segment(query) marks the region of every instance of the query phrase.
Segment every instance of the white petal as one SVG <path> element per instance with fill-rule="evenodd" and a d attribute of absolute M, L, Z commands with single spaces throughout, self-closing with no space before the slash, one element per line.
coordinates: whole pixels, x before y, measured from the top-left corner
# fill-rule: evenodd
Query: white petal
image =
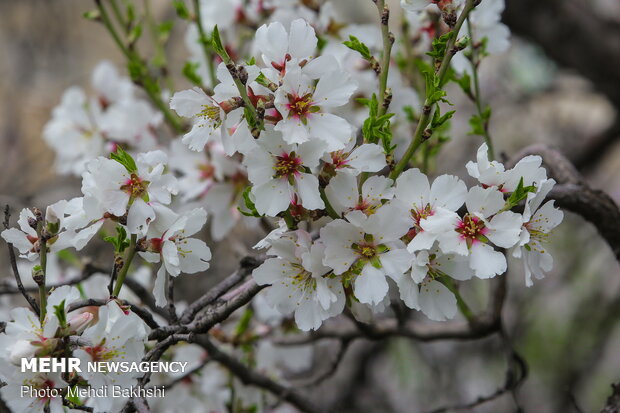
<path fill-rule="evenodd" d="M 387 293 L 389 287 L 384 272 L 376 268 L 369 264 L 366 264 L 361 273 L 354 281 L 354 293 L 360 302 L 367 304 L 378 304 L 383 300 Z"/>
<path fill-rule="evenodd" d="M 300 173 L 295 179 L 296 187 L 302 206 L 309 210 L 323 209 L 325 205 L 320 195 L 319 188 L 319 182 L 317 177 L 311 174 L 305 173 Z"/>
<path fill-rule="evenodd" d="M 509 248 L 513 246 L 518 242 L 523 222 L 522 216 L 511 211 L 505 211 L 494 216 L 488 224 L 487 226 L 490 230 L 487 236 L 493 243 L 499 247 L 505 248 Z"/>
<path fill-rule="evenodd" d="M 498 212 L 505 204 L 504 198 L 501 192 L 495 187 L 484 188 L 477 186 L 470 189 L 467 195 L 466 200 L 467 210 L 471 213 L 478 213 L 486 218 Z"/>
<path fill-rule="evenodd" d="M 489 245 L 478 242 L 471 246 L 470 264 L 470 268 L 474 270 L 475 275 L 479 278 L 483 279 L 487 279 L 503 273 L 506 271 L 507 265 L 506 259 L 503 253 L 496 251 Z"/>
<path fill-rule="evenodd" d="M 359 199 L 359 195 L 357 187 L 357 182 L 356 177 L 347 171 L 341 171 L 334 177 L 330 181 L 325 190 L 325 192 L 330 202 L 330 203 L 337 213 L 341 214 L 346 211 L 355 207 Z"/>
<path fill-rule="evenodd" d="M 419 301 L 422 312 L 430 319 L 436 321 L 444 321 L 448 319 L 452 319 L 456 314 L 457 310 L 457 301 L 453 293 L 446 287 L 438 281 L 431 280 L 421 286 Z"/>
<path fill-rule="evenodd" d="M 127 218 L 127 228 L 131 234 L 135 234 L 144 233 L 147 227 L 149 222 L 155 218 L 155 212 L 153 208 L 139 197 L 138 199 L 135 199 L 129 210 Z"/>
<path fill-rule="evenodd" d="M 443 207 L 450 210 L 455 211 L 463 205 L 467 192 L 467 188 L 464 182 L 455 176 L 449 175 L 442 175 L 436 178 L 431 187 L 429 200 L 431 205 L 438 207 Z"/>
<path fill-rule="evenodd" d="M 209 261 L 211 258 L 211 251 L 204 241 L 193 238 L 187 238 L 177 242 L 177 247 L 179 251 L 180 259 L 180 268 L 182 272 L 190 274 L 207 270 L 209 267 Z"/>
<path fill-rule="evenodd" d="M 414 167 L 402 173 L 396 181 L 396 198 L 402 201 L 409 207 L 422 208 L 426 206 L 429 202 L 430 186 L 427 176 Z"/>
<path fill-rule="evenodd" d="M 213 105 L 213 103 L 203 90 L 195 86 L 193 89 L 180 91 L 175 93 L 170 100 L 170 108 L 176 111 L 181 116 L 188 118 L 194 117 L 197 114 L 202 111 L 204 105 Z"/>
<path fill-rule="evenodd" d="M 252 188 L 252 193 L 255 198 L 255 205 L 258 212 L 270 216 L 275 216 L 280 212 L 286 210 L 290 204 L 291 196 L 288 181 L 284 178 L 278 178 Z"/>
<path fill-rule="evenodd" d="M 356 173 L 363 172 L 376 172 L 381 170 L 387 165 L 384 151 L 381 146 L 374 144 L 362 144 L 351 152 L 347 159 L 348 163 L 347 165 L 351 167 Z"/>

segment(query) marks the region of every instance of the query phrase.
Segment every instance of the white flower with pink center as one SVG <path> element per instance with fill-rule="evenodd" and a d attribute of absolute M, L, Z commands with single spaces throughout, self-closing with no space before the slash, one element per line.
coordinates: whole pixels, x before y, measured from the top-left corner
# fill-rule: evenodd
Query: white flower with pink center
<path fill-rule="evenodd" d="M 91 326 L 84 331 L 81 338 L 85 344 L 73 351 L 73 357 L 80 359 L 82 367 L 93 362 L 140 362 L 145 354 L 144 347 L 150 330 L 143 320 L 128 309 L 121 308 L 116 301 L 110 301 L 107 305 L 99 307 L 97 323 Z M 128 387 L 136 383 L 136 379 L 142 374 L 138 372 L 123 372 L 111 370 L 107 371 L 102 370 L 92 371 L 82 368 L 81 376 L 94 388 L 101 388 L 114 385 Z M 124 400 L 111 397 L 95 397 L 88 400 L 86 404 L 98 411 L 113 411 L 122 405 Z"/>
<path fill-rule="evenodd" d="M 558 226 L 562 221 L 564 216 L 563 212 L 554 206 L 554 201 L 552 200 L 545 203 L 541 206 L 546 196 L 555 184 L 555 180 L 551 179 L 542 181 L 540 185 L 537 193 L 529 193 L 525 206 L 523 214 L 523 224 L 518 245 L 513 248 L 512 255 L 517 258 L 522 258 L 525 271 L 526 286 L 533 286 L 532 275 L 539 279 L 544 278 L 545 273 L 551 270 L 553 266 L 553 258 L 547 250 L 546 246 L 547 238 L 554 228 Z"/>
<path fill-rule="evenodd" d="M 394 194 L 394 190 L 392 186 L 393 181 L 388 178 L 380 176 L 373 176 L 369 178 L 362 184 L 361 193 L 358 190 L 357 177 L 345 170 L 339 173 L 331 179 L 325 190 L 325 192 L 334 210 L 341 215 L 353 211 L 361 211 L 367 215 L 371 215 L 381 206 L 383 201 L 393 198 Z"/>
<path fill-rule="evenodd" d="M 436 321 L 443 321 L 453 318 L 457 312 L 457 301 L 454 295 L 441 281 L 446 277 L 463 281 L 471 278 L 474 273 L 469 267 L 468 257 L 455 254 L 444 254 L 435 246 L 433 249 L 420 251 L 411 256 L 411 271 L 404 273 L 395 279 L 400 291 L 400 296 L 404 303 L 410 308 L 422 311 L 430 319 Z"/>
<path fill-rule="evenodd" d="M 478 278 L 491 278 L 506 271 L 507 266 L 506 259 L 503 253 L 495 250 L 490 243 L 502 248 L 510 248 L 518 242 L 522 224 L 522 219 L 521 215 L 508 211 L 499 212 L 505 207 L 505 201 L 501 192 L 495 187 L 484 188 L 474 187 L 469 190 L 465 202 L 468 211 L 462 218 L 458 216 L 452 220 L 452 230 L 442 233 L 437 237 L 441 250 L 445 253 L 453 253 L 469 256 L 469 266 Z"/>
<path fill-rule="evenodd" d="M 305 331 L 319 328 L 324 320 L 342 312 L 345 304 L 345 296 L 340 277 L 333 275 L 331 268 L 324 266 L 322 260 L 325 253 L 325 246 L 319 242 L 313 243 L 310 234 L 303 230 L 299 230 L 294 233 L 290 233 L 273 243 L 268 253 L 278 257 L 268 259 L 259 267 L 253 271 L 253 277 L 259 285 L 271 284 L 266 293 L 266 298 L 268 302 L 284 315 L 294 312 L 296 322 L 299 328 Z"/>
<path fill-rule="evenodd" d="M 452 175 L 442 175 L 436 178 L 431 186 L 427 176 L 415 168 L 403 172 L 396 181 L 395 197 L 409 207 L 410 213 L 413 219 L 413 225 L 408 233 L 409 243 L 407 248 L 411 252 L 424 249 L 430 249 L 439 236 L 445 232 L 452 230 L 453 223 L 458 217 L 455 211 L 463 205 L 467 192 L 467 188 L 463 181 Z"/>
<path fill-rule="evenodd" d="M 193 128 L 183 136 L 182 142 L 195 151 L 199 151 L 203 150 L 205 144 L 217 136 L 222 136 L 222 125 L 225 117 L 225 113 L 220 104 L 198 87 L 191 88 L 193 89 L 176 92 L 172 97 L 170 101 L 170 108 L 177 112 L 180 116 L 194 120 Z"/>
<path fill-rule="evenodd" d="M 244 158 L 243 163 L 247 168 L 249 180 L 253 183 L 252 194 L 255 199 L 256 208 L 259 213 L 274 216 L 288 208 L 291 203 L 302 206 L 309 210 L 321 209 L 325 206 L 320 195 L 318 178 L 307 170 L 314 171 L 318 165 L 321 157 L 325 152 L 325 144 L 319 140 L 314 140 L 298 145 L 290 144 L 284 141 L 279 133 L 271 131 L 264 131 L 262 137 L 257 141 L 258 147 Z"/>
<path fill-rule="evenodd" d="M 298 63 L 312 58 L 316 50 L 317 44 L 317 39 L 314 29 L 304 19 L 296 19 L 290 23 L 290 29 L 288 33 L 283 25 L 279 22 L 275 22 L 262 26 L 258 28 L 255 35 L 254 46 L 260 54 L 265 65 L 273 68 L 282 73 L 286 70 L 286 63 L 294 59 Z"/>
<path fill-rule="evenodd" d="M 163 306 L 167 304 L 166 293 L 166 272 L 174 277 L 184 273 L 191 274 L 206 270 L 210 267 L 211 251 L 204 241 L 190 237 L 199 231 L 205 224 L 207 217 L 205 210 L 201 208 L 196 208 L 184 214 L 180 215 L 164 206 L 159 205 L 154 208 L 158 216 L 149 228 L 144 246 L 146 251 L 138 253 L 147 261 L 153 263 L 163 262 L 158 271 L 153 291 L 156 301 L 156 305 Z"/>
<path fill-rule="evenodd" d="M 326 165 L 327 169 L 332 169 L 337 172 L 341 171 L 345 171 L 354 175 L 358 175 L 363 172 L 377 172 L 383 169 L 387 164 L 384 150 L 381 146 L 374 144 L 363 144 L 356 147 L 355 140 L 351 138 L 344 149 L 328 153 L 322 159 Z"/>
<path fill-rule="evenodd" d="M 275 106 L 283 118 L 276 124 L 275 129 L 282 132 L 284 140 L 289 143 L 303 143 L 308 141 L 312 138 L 323 141 L 328 152 L 344 149 L 353 134 L 353 129 L 349 122 L 342 118 L 327 111 L 347 104 L 357 87 L 348 74 L 338 69 L 325 72 L 325 67 L 338 68 L 337 62 L 332 57 L 333 64 L 322 60 L 321 67 L 311 67 L 315 62 L 319 66 L 318 59 L 306 65 L 303 69 L 296 65 L 289 63 L 281 85 L 275 93 Z M 315 77 L 308 75 L 322 72 L 318 81 L 315 86 Z"/>
<path fill-rule="evenodd" d="M 320 238 L 326 247 L 323 263 L 333 269 L 335 274 L 339 275 L 343 274 L 345 282 L 352 282 L 354 294 L 361 303 L 377 305 L 383 301 L 389 291 L 386 276 L 397 277 L 410 267 L 411 257 L 400 240 L 411 225 L 411 219 L 404 205 L 397 203 L 391 203 L 382 206 L 373 214 L 369 216 L 360 211 L 355 211 L 348 213 L 346 221 L 339 219 L 331 222 L 320 230 Z"/>
<path fill-rule="evenodd" d="M 155 218 L 153 203 L 167 204 L 171 203 L 171 196 L 177 193 L 177 182 L 175 177 L 164 170 L 168 158 L 162 151 L 153 151 L 139 155 L 134 165 L 123 165 L 115 160 L 102 157 L 96 158 L 88 164 L 87 170 L 83 175 L 82 190 L 85 196 L 84 207 L 91 205 L 117 217 L 121 217 L 127 214 L 127 227 L 130 233 L 135 234 L 145 232 L 149 222 Z M 92 202 L 88 197 L 97 201 Z"/>

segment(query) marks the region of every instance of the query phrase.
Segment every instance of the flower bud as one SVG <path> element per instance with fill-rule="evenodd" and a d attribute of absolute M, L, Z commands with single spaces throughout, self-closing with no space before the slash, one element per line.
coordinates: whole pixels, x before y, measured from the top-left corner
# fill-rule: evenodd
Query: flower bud
<path fill-rule="evenodd" d="M 35 265 L 32 269 L 32 277 L 33 279 L 37 285 L 41 285 L 44 281 L 45 279 L 45 275 L 41 266 L 39 265 Z"/>
<path fill-rule="evenodd" d="M 82 333 L 91 324 L 94 319 L 94 315 L 90 312 L 86 311 L 79 314 L 74 315 L 70 316 L 68 321 L 67 328 L 70 335 L 78 335 Z"/>

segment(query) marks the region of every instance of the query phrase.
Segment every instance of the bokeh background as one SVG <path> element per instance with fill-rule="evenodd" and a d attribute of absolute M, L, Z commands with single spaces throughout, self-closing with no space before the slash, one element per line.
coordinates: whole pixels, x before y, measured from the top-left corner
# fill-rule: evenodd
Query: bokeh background
<path fill-rule="evenodd" d="M 593 187 L 603 189 L 620 203 L 620 3 L 616 0 L 508 0 L 504 20 L 513 32 L 512 47 L 506 55 L 489 58 L 482 66 L 482 95 L 494 109 L 490 130 L 498 150 L 509 156 L 531 143 L 541 142 L 556 146 L 574 162 Z M 509 273 L 509 293 L 504 315 L 512 344 L 527 363 L 529 373 L 521 388 L 473 410 L 477 412 L 503 412 L 522 411 L 536 413 L 592 412 L 601 410 L 612 383 L 620 381 L 620 269 L 609 247 L 599 238 L 594 227 L 568 212 L 564 223 L 554 235 L 550 245 L 557 263 L 550 276 L 526 289 L 522 269 L 515 263 Z M 25 206 L 42 206 L 80 193 L 78 179 L 58 176 L 53 172 L 53 153 L 41 139 L 42 128 L 65 88 L 76 84 L 88 90 L 92 68 L 104 58 L 124 66 L 122 57 L 101 25 L 81 18 L 94 5 L 88 0 L 0 0 L 0 201 L 16 211 Z M 496 390 L 505 382 L 506 356 L 499 339 L 494 337 L 470 342 L 420 343 L 405 339 L 393 339 L 379 343 L 356 341 L 335 377 L 312 391 L 320 398 L 336 401 L 343 412 L 425 412 L 444 405 L 471 401 Z M 463 176 L 465 161 L 472 158 L 479 143 L 478 137 L 466 136 L 472 106 L 455 88 L 450 96 L 460 110 L 453 123 L 453 141 L 446 146 L 435 167 L 437 173 L 449 172 Z M 188 280 L 192 288 L 181 285 L 179 296 L 188 299 L 231 271 L 260 234 L 237 231 L 227 241 L 214 246 L 214 266 L 204 278 Z M 373 22 L 376 12 L 369 0 L 336 0 L 353 22 Z M 172 70 L 179 72 L 187 55 L 183 42 L 185 27 L 181 22 L 174 27 L 168 49 Z M 488 283 L 474 281 L 465 296 L 476 306 L 483 307 Z M 152 1 L 155 19 L 174 19 L 174 10 L 168 0 Z M 0 282 L 10 276 L 3 251 L 0 263 Z M 398 1 L 392 1 L 393 16 L 399 13 Z M 321 350 L 328 355 L 332 349 L 327 341 Z"/>

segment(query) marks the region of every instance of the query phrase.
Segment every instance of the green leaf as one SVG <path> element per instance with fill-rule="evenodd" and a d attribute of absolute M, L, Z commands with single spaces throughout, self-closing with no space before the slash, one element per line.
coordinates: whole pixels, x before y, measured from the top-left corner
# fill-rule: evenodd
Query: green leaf
<path fill-rule="evenodd" d="M 328 43 L 328 42 L 323 36 L 317 35 L 317 49 L 321 52 L 324 48 Z"/>
<path fill-rule="evenodd" d="M 358 102 L 369 108 L 369 116 L 364 122 L 362 128 L 362 132 L 365 142 L 372 143 L 381 143 L 386 154 L 390 154 L 394 149 L 396 147 L 391 145 L 392 139 L 391 123 L 390 120 L 394 115 L 393 113 L 378 116 L 379 105 L 375 94 L 374 93 L 371 99 L 358 98 Z"/>
<path fill-rule="evenodd" d="M 367 45 L 366 45 L 354 36 L 350 35 L 348 41 L 344 41 L 343 44 L 349 48 L 353 50 L 358 52 L 366 60 L 370 60 L 372 57 L 370 50 Z"/>
<path fill-rule="evenodd" d="M 434 39 L 432 43 L 431 51 L 426 53 L 428 55 L 439 61 L 442 61 L 446 53 L 447 44 L 451 38 L 455 35 L 454 31 L 451 31 L 439 37 Z"/>
<path fill-rule="evenodd" d="M 506 205 L 504 209 L 508 210 L 519 204 L 519 202 L 526 198 L 528 193 L 532 192 L 533 193 L 537 191 L 534 185 L 528 186 L 524 186 L 523 176 L 521 178 L 517 187 L 507 200 Z"/>
<path fill-rule="evenodd" d="M 124 166 L 129 173 L 133 173 L 137 171 L 137 166 L 133 158 L 119 146 L 116 150 L 117 151 L 110 154 L 110 159 L 112 159 Z"/>
<path fill-rule="evenodd" d="M 117 236 L 108 236 L 104 237 L 104 241 L 110 243 L 114 245 L 115 253 L 123 253 L 126 248 L 129 247 L 130 243 L 129 239 L 127 237 L 127 233 L 124 227 L 118 224 L 116 227 Z"/>
<path fill-rule="evenodd" d="M 196 62 L 187 61 L 184 66 L 182 72 L 183 74 L 189 81 L 198 86 L 202 86 L 202 79 L 197 72 L 198 68 L 199 68 L 200 64 Z"/>
<path fill-rule="evenodd" d="M 129 3 L 127 3 L 126 8 L 127 21 L 129 22 L 133 22 L 135 19 L 135 8 L 133 4 Z"/>
<path fill-rule="evenodd" d="M 142 33 L 142 25 L 138 24 L 139 25 L 134 26 L 130 32 L 128 36 L 128 42 L 131 44 L 135 43 L 140 37 Z"/>
<path fill-rule="evenodd" d="M 445 113 L 447 114 L 441 115 L 439 104 L 438 106 L 437 104 L 430 126 L 433 130 L 440 127 L 450 119 L 451 119 L 456 111 L 452 111 Z"/>
<path fill-rule="evenodd" d="M 468 133 L 468 135 L 475 135 L 484 136 L 486 133 L 486 126 L 490 120 L 491 114 L 491 107 L 487 106 L 483 111 L 481 115 L 475 114 L 470 118 L 469 123 L 472 129 Z"/>
<path fill-rule="evenodd" d="M 76 254 L 71 250 L 67 249 L 62 249 L 64 250 L 61 250 L 56 253 L 59 259 L 64 261 L 70 264 L 75 266 L 79 266 L 81 264 L 80 260 Z"/>
<path fill-rule="evenodd" d="M 165 42 L 167 41 L 174 26 L 174 22 L 172 21 L 165 21 L 160 24 L 157 27 L 158 36 L 160 41 Z"/>
<path fill-rule="evenodd" d="M 228 54 L 223 45 L 221 39 L 218 27 L 216 24 L 215 26 L 212 33 L 211 40 L 211 44 L 215 52 L 222 57 L 225 61 L 224 56 L 228 57 Z"/>
<path fill-rule="evenodd" d="M 173 5 L 176 11 L 177 16 L 182 19 L 187 20 L 190 18 L 190 13 L 188 9 L 183 0 L 173 0 Z"/>
<path fill-rule="evenodd" d="M 247 331 L 249 327 L 254 314 L 253 310 L 249 306 L 243 313 L 238 323 L 235 328 L 234 336 L 239 337 L 243 335 Z"/>
<path fill-rule="evenodd" d="M 83 17 L 89 20 L 98 20 L 101 16 L 100 12 L 98 9 L 94 9 L 94 10 L 87 11 L 83 13 Z"/>
<path fill-rule="evenodd" d="M 245 207 L 246 207 L 248 211 L 245 211 L 238 207 L 239 212 L 246 216 L 258 217 L 262 217 L 263 216 L 257 212 L 254 202 L 251 200 L 250 195 L 251 188 L 249 185 L 244 191 L 242 195 L 244 200 Z"/>
<path fill-rule="evenodd" d="M 67 321 L 66 322 L 65 304 L 65 300 L 62 300 L 58 305 L 54 306 L 53 305 L 54 310 L 54 314 L 55 314 L 59 322 L 60 326 L 60 328 L 62 328 L 66 327 Z"/>

